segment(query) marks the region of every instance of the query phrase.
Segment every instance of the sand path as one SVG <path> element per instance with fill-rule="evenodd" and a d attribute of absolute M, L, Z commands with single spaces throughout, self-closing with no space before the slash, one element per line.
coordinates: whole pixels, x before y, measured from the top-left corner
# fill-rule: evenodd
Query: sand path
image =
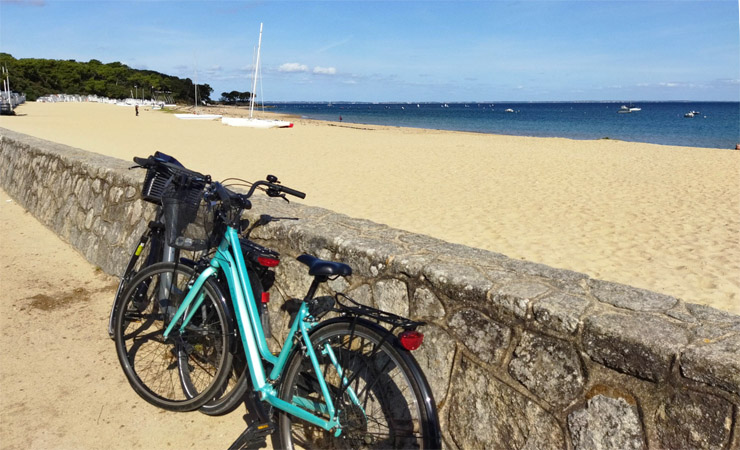
<path fill-rule="evenodd" d="M 0 309 L 0 448 L 9 450 L 52 449 L 148 449 L 227 448 L 244 429 L 244 407 L 224 417 L 210 417 L 197 413 L 172 413 L 161 410 L 140 399 L 127 382 L 117 360 L 113 342 L 107 336 L 107 318 L 118 280 L 95 269 L 78 253 L 32 217 L 0 190 L 0 289 L 4 294 Z"/>

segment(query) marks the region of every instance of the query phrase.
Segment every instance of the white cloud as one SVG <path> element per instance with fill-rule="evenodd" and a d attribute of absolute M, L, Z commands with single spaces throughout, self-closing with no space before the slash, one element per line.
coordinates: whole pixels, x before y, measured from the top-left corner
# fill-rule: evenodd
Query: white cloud
<path fill-rule="evenodd" d="M 336 73 L 336 68 L 332 67 L 321 67 L 317 66 L 313 68 L 313 74 L 330 75 L 335 75 Z"/>
<path fill-rule="evenodd" d="M 277 69 L 281 72 L 308 72 L 309 70 L 308 66 L 298 63 L 284 63 Z"/>

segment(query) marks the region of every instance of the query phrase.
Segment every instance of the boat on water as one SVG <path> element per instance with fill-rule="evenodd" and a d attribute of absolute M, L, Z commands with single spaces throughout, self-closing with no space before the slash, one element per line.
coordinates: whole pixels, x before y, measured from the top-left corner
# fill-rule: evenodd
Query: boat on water
<path fill-rule="evenodd" d="M 263 29 L 263 24 L 261 23 L 256 57 L 255 70 L 253 80 L 252 94 L 250 97 L 250 114 L 248 118 L 243 118 L 221 117 L 222 124 L 231 126 L 257 128 L 265 129 L 270 128 L 293 128 L 293 123 L 288 121 L 271 119 L 263 119 L 253 117 L 254 105 L 254 101 L 256 90 L 259 70 L 261 45 Z"/>
<path fill-rule="evenodd" d="M 701 113 L 698 111 L 694 111 L 692 110 L 685 114 L 684 115 L 685 118 L 692 118 L 698 116 L 700 116 Z"/>
<path fill-rule="evenodd" d="M 505 109 L 505 112 L 508 113 L 513 113 L 516 111 L 512 110 L 514 109 L 509 108 Z"/>
<path fill-rule="evenodd" d="M 621 114 L 630 113 L 641 111 L 641 108 L 635 106 L 631 104 L 628 106 L 623 104 L 617 112 Z"/>

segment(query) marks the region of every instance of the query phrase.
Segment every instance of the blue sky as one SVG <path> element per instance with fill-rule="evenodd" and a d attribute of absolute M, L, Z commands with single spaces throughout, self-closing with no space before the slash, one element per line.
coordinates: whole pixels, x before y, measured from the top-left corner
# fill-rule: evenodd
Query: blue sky
<path fill-rule="evenodd" d="M 368 1 L 108 1 L 0 0 L 0 50 L 18 58 L 97 59 L 105 63 L 119 61 L 133 67 L 193 78 L 214 88 L 213 98 L 228 90 L 251 91 L 251 71 L 260 22 L 264 22 L 261 95 L 267 101 L 449 101 L 709 100 L 740 101 L 740 36 L 738 0 L 688 1 L 683 0 L 619 1 Z"/>

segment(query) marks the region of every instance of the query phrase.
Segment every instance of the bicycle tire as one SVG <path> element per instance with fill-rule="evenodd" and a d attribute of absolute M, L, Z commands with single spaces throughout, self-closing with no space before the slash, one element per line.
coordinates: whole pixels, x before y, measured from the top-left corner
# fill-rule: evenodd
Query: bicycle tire
<path fill-rule="evenodd" d="M 121 276 L 109 317 L 108 328 L 109 338 L 114 339 L 114 321 L 122 295 L 125 291 L 128 284 L 140 270 L 152 264 L 160 261 L 161 257 L 156 256 L 161 250 L 160 237 L 149 227 L 141 236 L 135 249 L 131 256 L 122 276 Z"/>
<path fill-rule="evenodd" d="M 196 276 L 195 270 L 188 265 L 171 263 L 156 263 L 142 270 L 132 279 L 123 296 L 114 325 L 114 334 L 118 358 L 124 372 L 133 389 L 146 401 L 160 408 L 172 411 L 191 411 L 199 408 L 212 399 L 225 382 L 232 365 L 231 338 L 233 327 L 230 316 L 224 308 L 225 298 L 216 284 L 208 279 L 203 286 L 204 300 L 183 332 L 177 326 L 166 342 L 163 338 L 164 330 L 187 293 L 189 284 Z M 160 286 L 162 282 L 166 284 L 167 298 L 162 298 Z M 188 392 L 185 388 L 185 377 L 190 385 L 196 387 Z"/>
<path fill-rule="evenodd" d="M 214 398 L 202 406 L 198 411 L 209 416 L 222 416 L 233 412 L 239 405 L 244 403 L 251 384 L 250 377 L 247 365 L 239 353 L 235 352 L 231 370 L 221 390 L 216 392 Z"/>
<path fill-rule="evenodd" d="M 278 412 L 278 448 L 288 449 L 301 448 L 409 448 L 432 449 L 441 448 L 439 422 L 431 390 L 418 364 L 411 354 L 397 346 L 395 337 L 386 330 L 365 320 L 339 319 L 327 322 L 311 333 L 310 338 L 316 352 L 324 377 L 329 385 L 343 431 L 338 438 L 332 433 L 294 417 L 282 411 Z M 300 348 L 296 348 L 289 359 L 279 393 L 281 399 L 290 402 L 295 394 L 318 402 L 322 400 L 314 370 L 309 359 Z M 326 343 L 330 345 L 359 400 L 360 406 L 354 405 L 348 398 L 347 392 L 341 393 L 338 373 L 320 351 Z"/>
<path fill-rule="evenodd" d="M 198 412 L 211 416 L 221 416 L 233 412 L 239 405 L 244 404 L 252 385 L 248 365 L 245 359 L 245 353 L 237 330 L 235 334 L 236 347 L 234 351 L 234 357 L 232 365 L 232 369 L 222 390 L 218 392 L 215 398 L 201 407 Z M 264 290 L 263 282 L 257 272 L 248 266 L 247 273 L 254 297 L 260 299 Z M 224 292 L 230 291 L 225 280 L 219 279 L 219 284 Z M 233 305 L 229 303 L 230 310 L 234 316 Z M 258 307 L 258 313 L 262 316 L 263 310 Z"/>

